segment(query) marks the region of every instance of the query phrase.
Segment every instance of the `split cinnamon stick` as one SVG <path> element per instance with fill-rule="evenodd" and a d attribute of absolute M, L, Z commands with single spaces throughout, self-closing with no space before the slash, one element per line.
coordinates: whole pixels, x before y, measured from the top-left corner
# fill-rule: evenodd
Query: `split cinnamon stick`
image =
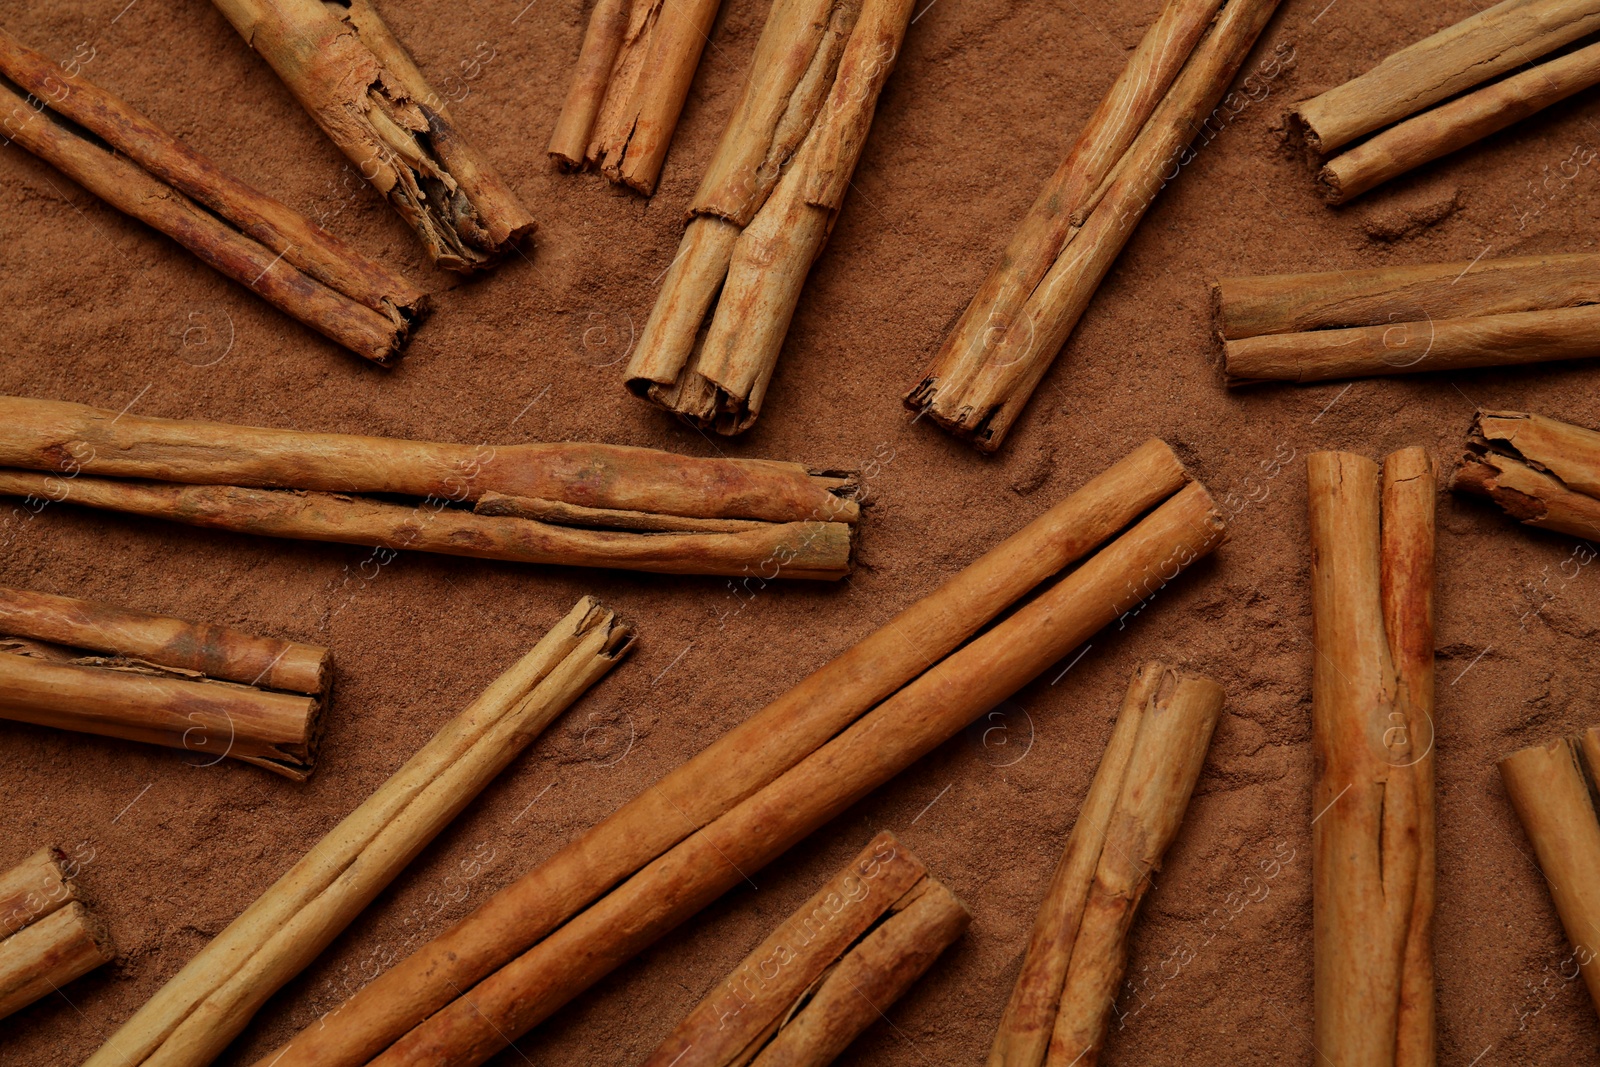
<path fill-rule="evenodd" d="M 1478 411 L 1468 438 L 1466 451 L 1451 481 L 1454 489 L 1488 497 L 1510 515 L 1527 525 L 1549 529 L 1586 539 L 1600 540 L 1600 433 L 1535 414 L 1506 411 Z"/>
<path fill-rule="evenodd" d="M 1591 727 L 1578 737 L 1530 747 L 1514 753 L 1499 762 L 1500 773 L 1513 806 L 1533 847 L 1567 938 L 1575 949 L 1578 965 L 1594 1005 L 1600 1011 L 1600 829 L 1592 799 L 1591 780 L 1600 775 L 1600 732 Z M 1580 748 L 1589 766 L 1588 780 L 1580 764 Z"/>
<path fill-rule="evenodd" d="M 910 987 L 969 925 L 970 913 L 892 833 L 882 833 L 767 938 L 682 1021 L 645 1062 L 645 1067 L 767 1067 L 827 1064 Z"/>
<path fill-rule="evenodd" d="M 226 627 L 192 623 L 87 600 L 0 588 L 0 718 L 184 749 L 215 760 L 235 758 L 302 782 L 313 770 L 331 669 L 327 649 L 249 635 Z"/>
<path fill-rule="evenodd" d="M 550 142 L 549 153 L 562 167 L 577 168 L 587 165 L 600 169 L 608 178 L 650 197 L 654 191 L 680 114 L 721 0 L 597 0 L 582 46 L 572 84 Z"/>
<path fill-rule="evenodd" d="M 1587 358 L 1600 355 L 1600 256 L 1578 254 L 1519 257 L 1509 259 L 1220 280 L 1213 284 L 1213 302 L 1228 384 L 1236 387 L 1271 380 L 1310 381 Z"/>
<path fill-rule="evenodd" d="M 769 13 L 740 97 L 691 207 L 684 237 L 626 370 L 627 388 L 699 426 L 729 435 L 747 430 L 757 418 L 809 270 L 827 239 L 866 141 L 879 95 L 900 51 L 913 6 L 910 0 L 778 0 Z"/>
<path fill-rule="evenodd" d="M 99 198 L 177 241 L 207 264 L 352 352 L 385 366 L 395 362 L 426 307 L 426 296 L 415 286 L 357 252 L 288 207 L 239 180 L 116 97 L 0 31 L 0 134 L 56 167 Z"/>
<path fill-rule="evenodd" d="M 1290 113 L 1311 152 L 1325 156 L 1356 140 L 1600 30 L 1600 5 L 1591 0 L 1504 0 L 1497 4 L 1398 51 L 1361 76 L 1296 106 Z"/>
<path fill-rule="evenodd" d="M 1432 728 L 1434 478 L 1431 460 L 1420 447 L 1392 453 L 1382 465 L 1349 453 L 1314 453 L 1308 463 L 1312 564 L 1313 642 L 1313 737 L 1318 767 L 1313 792 L 1313 855 L 1315 1045 L 1334 1063 L 1431 1065 L 1434 1045 L 1431 916 L 1433 899 Z"/>
<path fill-rule="evenodd" d="M 777 577 L 836 579 L 848 573 L 858 507 L 851 476 L 774 461 L 688 458 L 642 448 L 587 444 L 456 445 L 148 418 L 49 401 L 0 396 L 0 493 L 58 500 L 239 532 L 527 562 L 611 567 L 668 573 L 723 574 L 765 581 Z M 410 506 L 359 494 L 421 498 Z"/>
<path fill-rule="evenodd" d="M 907 407 L 987 453 L 997 450 L 1090 303 L 1097 288 L 1158 193 L 1195 154 L 1190 144 L 1209 117 L 1276 7 L 1278 0 L 1169 0 L 1013 236 L 1006 251 L 964 311 L 921 380 L 904 398 Z"/>
<path fill-rule="evenodd" d="M 631 648 L 633 631 L 593 598 L 585 597 L 527 653 L 456 717 L 442 726 L 425 746 L 269 888 L 144 1005 L 87 1062 L 85 1067 L 200 1067 L 212 1061 L 241 1032 L 264 1002 L 315 958 L 469 802 L 558 716 L 610 670 Z"/>
<path fill-rule="evenodd" d="M 0 1020 L 115 957 L 115 950 L 105 926 L 92 916 L 79 900 L 66 871 L 64 854 L 58 849 L 43 849 L 12 869 L 0 873 Z"/>
<path fill-rule="evenodd" d="M 1098 1062 L 1110 1015 L 1127 963 L 1126 939 L 1137 909 L 1180 825 L 1223 705 L 1223 690 L 1212 680 L 1153 661 L 1136 670 L 1110 739 L 1035 924 L 1024 963 L 987 1061 L 990 1067 L 1035 1067 Z"/>
<path fill-rule="evenodd" d="M 480 1062 L 931 749 L 1216 547 L 1224 528 L 1203 487 L 1191 480 L 1167 445 L 1152 440 L 670 774 L 574 842 L 484 903 L 475 913 L 364 988 L 334 1015 L 260 1062 L 285 1067 L 326 1067 L 442 1061 L 460 1065 Z M 986 633 L 969 641 L 989 620 L 1079 559 L 1079 566 Z"/>
<path fill-rule="evenodd" d="M 487 159 L 467 144 L 437 95 L 368 0 L 329 4 L 316 0 L 214 0 L 216 6 L 247 42 L 270 65 L 323 131 L 415 231 L 432 262 L 439 267 L 465 273 L 483 271 L 514 251 L 536 224 Z"/>

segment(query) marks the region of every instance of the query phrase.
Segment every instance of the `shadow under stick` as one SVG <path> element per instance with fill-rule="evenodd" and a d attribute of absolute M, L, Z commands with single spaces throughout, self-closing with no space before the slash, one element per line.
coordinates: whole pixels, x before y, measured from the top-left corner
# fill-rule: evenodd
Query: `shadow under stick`
<path fill-rule="evenodd" d="M 611 669 L 631 647 L 633 631 L 593 598 L 585 597 L 526 654 L 455 718 L 444 724 L 421 750 L 324 837 L 137 1011 L 87 1062 L 84 1067 L 203 1067 L 221 1053 L 272 995 L 311 962 L 467 804 L 559 715 Z"/>

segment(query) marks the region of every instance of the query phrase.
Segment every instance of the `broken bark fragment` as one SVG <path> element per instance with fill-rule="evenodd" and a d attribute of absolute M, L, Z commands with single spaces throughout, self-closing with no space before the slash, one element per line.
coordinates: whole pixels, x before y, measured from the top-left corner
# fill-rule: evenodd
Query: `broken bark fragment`
<path fill-rule="evenodd" d="M 1539 415 L 1507 411 L 1479 411 L 1468 434 L 1467 449 L 1451 482 L 1454 489 L 1488 497 L 1519 522 L 1600 542 L 1600 433 Z"/>

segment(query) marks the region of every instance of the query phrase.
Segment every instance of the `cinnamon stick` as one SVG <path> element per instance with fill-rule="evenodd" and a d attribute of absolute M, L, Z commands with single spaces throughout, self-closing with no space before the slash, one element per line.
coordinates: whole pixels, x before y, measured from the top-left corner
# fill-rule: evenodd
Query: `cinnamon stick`
<path fill-rule="evenodd" d="M 1169 0 L 1053 177 L 1048 181 L 1000 259 L 948 335 L 921 381 L 905 395 L 905 406 L 987 453 L 998 449 L 1091 301 L 1095 292 L 1156 195 L 1194 155 L 1191 142 L 1211 114 L 1276 7 L 1276 0 Z"/>
<path fill-rule="evenodd" d="M 535 228 L 534 221 L 487 159 L 467 144 L 439 98 L 368 0 L 326 4 L 318 0 L 214 0 L 216 7 L 273 69 L 326 135 L 414 230 L 435 266 L 464 273 L 483 271 L 514 251 Z"/>
<path fill-rule="evenodd" d="M 1478 411 L 1469 432 L 1466 451 L 1452 479 L 1452 489 L 1488 497 L 1510 515 L 1527 525 L 1549 529 L 1586 539 L 1600 540 L 1600 433 L 1539 415 L 1508 411 Z"/>
<path fill-rule="evenodd" d="M 316 957 L 482 789 L 568 707 L 611 669 L 631 648 L 633 631 L 593 598 L 585 597 L 527 653 L 456 717 L 443 725 L 426 745 L 269 888 L 144 1005 L 87 1062 L 85 1067 L 200 1067 L 211 1062 L 244 1029 L 261 1005 Z"/>
<path fill-rule="evenodd" d="M 1326 162 L 1316 176 L 1319 192 L 1328 203 L 1338 205 L 1417 167 L 1463 148 L 1600 82 L 1600 44 L 1594 44 L 1539 65 L 1402 121 Z"/>
<path fill-rule="evenodd" d="M 645 1067 L 730 1067 L 752 1063 L 764 1066 L 828 1063 L 897 999 L 969 925 L 971 915 L 890 832 L 882 833 L 770 935 L 686 1017 L 645 1061 Z"/>
<path fill-rule="evenodd" d="M 430 1055 L 457 1064 L 479 1063 L 725 891 L 955 732 L 1218 545 L 1223 527 L 1203 487 L 1191 481 L 1168 447 L 1152 440 L 647 790 L 586 834 L 491 898 L 465 920 L 364 988 L 322 1026 L 308 1029 L 260 1063 L 294 1067 L 420 1062 Z M 967 640 L 996 615 L 1078 559 L 1081 565 L 982 636 Z"/>
<path fill-rule="evenodd" d="M 43 849 L 12 869 L 0 873 L 0 1020 L 115 957 L 115 951 L 105 926 L 92 916 L 78 899 L 65 869 L 64 855 L 57 849 Z"/>
<path fill-rule="evenodd" d="M 1398 51 L 1361 76 L 1296 106 L 1290 113 L 1310 152 L 1325 156 L 1355 140 L 1528 63 L 1600 29 L 1600 6 L 1590 0 L 1505 0 Z"/>
<path fill-rule="evenodd" d="M 572 82 L 548 150 L 558 164 L 573 169 L 587 165 L 600 169 L 609 179 L 649 196 L 654 192 L 680 113 L 720 4 L 718 0 L 596 0 Z"/>
<path fill-rule="evenodd" d="M 1387 457 L 1383 466 L 1349 453 L 1314 453 L 1308 463 L 1312 556 L 1313 647 L 1313 733 L 1317 770 L 1313 791 L 1314 1043 L 1332 1062 L 1410 1066 L 1433 1062 L 1431 914 L 1433 891 L 1431 787 L 1433 619 L 1433 469 L 1425 450 L 1408 447 Z"/>
<path fill-rule="evenodd" d="M 1600 353 L 1600 256 L 1555 254 L 1488 261 L 1220 280 L 1213 285 L 1215 315 L 1229 385 L 1240 386 L 1273 380 L 1310 381 L 1587 358 Z"/>
<path fill-rule="evenodd" d="M 1513 806 L 1533 847 L 1567 938 L 1575 948 L 1578 965 L 1593 1002 L 1600 1011 L 1600 830 L 1591 795 L 1591 781 L 1600 771 L 1600 736 L 1592 727 L 1576 738 L 1558 740 L 1517 751 L 1499 762 L 1500 773 Z M 1589 780 L 1580 765 L 1579 748 L 1588 762 Z"/>
<path fill-rule="evenodd" d="M 747 430 L 756 420 L 808 273 L 836 219 L 867 136 L 879 96 L 900 51 L 913 6 L 908 0 L 780 0 L 770 11 L 737 105 L 691 206 L 684 238 L 626 370 L 628 389 L 696 425 L 730 435 Z"/>
<path fill-rule="evenodd" d="M 206 757 L 238 759 L 302 782 L 313 770 L 331 669 L 326 648 L 256 637 L 224 627 L 192 623 L 86 600 L 0 588 L 0 718 L 178 748 Z"/>
<path fill-rule="evenodd" d="M 854 525 L 860 517 L 851 476 L 811 472 L 797 464 L 758 460 L 696 459 L 640 448 L 575 443 L 468 446 L 148 418 L 47 401 L 0 397 L 0 494 L 36 496 L 240 532 L 527 562 L 611 567 L 668 573 L 723 574 L 765 581 L 777 576 L 834 580 L 849 572 Z M 410 505 L 359 494 L 421 498 Z"/>
<path fill-rule="evenodd" d="M 4 136 L 57 168 L 108 204 L 169 236 L 211 266 L 306 325 L 353 352 L 384 366 L 396 361 L 426 306 L 426 295 L 410 283 L 352 249 L 282 203 L 245 184 L 121 100 L 0 30 L 0 105 Z"/>
<path fill-rule="evenodd" d="M 1127 934 L 1154 872 L 1175 836 L 1206 755 L 1223 703 L 1223 691 L 1212 680 L 1153 661 L 1135 671 L 1110 739 L 1035 924 L 1024 963 L 987 1061 L 990 1067 L 1034 1067 L 1097 1062 L 1111 1012 L 1127 963 Z"/>

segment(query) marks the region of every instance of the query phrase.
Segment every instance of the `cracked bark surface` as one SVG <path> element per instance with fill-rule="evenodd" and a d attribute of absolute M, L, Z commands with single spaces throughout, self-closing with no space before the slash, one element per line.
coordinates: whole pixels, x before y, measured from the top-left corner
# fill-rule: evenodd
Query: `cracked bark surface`
<path fill-rule="evenodd" d="M 1452 480 L 1453 489 L 1486 497 L 1523 524 L 1564 533 L 1589 540 L 1600 540 L 1600 433 L 1540 415 L 1508 411 L 1478 411 L 1468 435 L 1466 449 Z"/>

